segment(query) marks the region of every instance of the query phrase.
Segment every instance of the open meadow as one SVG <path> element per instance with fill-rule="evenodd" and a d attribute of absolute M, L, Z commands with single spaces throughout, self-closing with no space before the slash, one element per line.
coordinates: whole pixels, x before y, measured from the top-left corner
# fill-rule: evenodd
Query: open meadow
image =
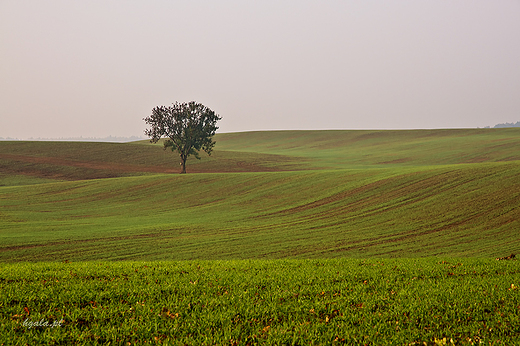
<path fill-rule="evenodd" d="M 213 155 L 187 161 L 187 175 L 171 174 L 180 171 L 177 155 L 147 141 L 127 143 L 36 142 L 14 141 L 0 143 L 0 344 L 226 344 L 230 345 L 279 344 L 299 345 L 316 344 L 386 345 L 520 344 L 520 266 L 516 260 L 494 261 L 520 249 L 520 128 L 482 129 L 374 131 L 280 131 L 217 134 Z M 28 326 L 39 320 L 64 322 L 58 327 Z"/>

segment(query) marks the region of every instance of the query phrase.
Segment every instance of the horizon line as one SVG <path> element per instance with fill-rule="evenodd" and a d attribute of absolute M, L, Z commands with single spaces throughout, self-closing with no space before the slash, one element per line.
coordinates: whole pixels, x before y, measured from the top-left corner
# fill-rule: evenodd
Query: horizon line
<path fill-rule="evenodd" d="M 431 128 L 370 128 L 348 129 L 326 128 L 328 129 L 270 129 L 248 130 L 217 132 L 217 134 L 236 133 L 259 132 L 299 131 L 414 131 L 437 130 L 477 129 L 488 129 L 507 128 L 520 127 L 520 121 L 515 124 L 514 123 L 498 124 L 493 127 L 488 126 L 484 127 L 453 127 Z M 148 139 L 148 137 L 135 135 L 129 136 L 114 136 L 110 135 L 103 137 L 85 137 L 81 136 L 77 137 L 32 137 L 26 138 L 0 137 L 0 141 L 83 141 L 128 142 Z M 513 125 L 511 126 L 503 126 L 505 125 Z"/>

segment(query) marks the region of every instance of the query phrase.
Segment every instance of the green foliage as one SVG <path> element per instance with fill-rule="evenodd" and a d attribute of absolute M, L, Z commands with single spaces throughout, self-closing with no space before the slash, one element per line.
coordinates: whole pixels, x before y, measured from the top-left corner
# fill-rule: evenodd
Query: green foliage
<path fill-rule="evenodd" d="M 156 143 L 164 136 L 170 139 L 164 141 L 164 149 L 170 147 L 172 151 L 176 150 L 180 154 L 182 169 L 181 173 L 186 173 L 186 160 L 191 155 L 199 159 L 198 150 L 204 150 L 209 156 L 215 144 L 212 138 L 218 128 L 215 123 L 221 119 L 215 112 L 203 105 L 193 102 L 186 103 L 176 103 L 168 107 L 163 106 L 155 107 L 149 117 L 143 119 L 152 128 L 145 130 L 145 134 L 150 137 L 152 143 Z"/>
<path fill-rule="evenodd" d="M 359 260 L 351 259 L 323 260 L 135 262 L 26 263 L 0 265 L 0 344 L 56 345 L 61 344 L 107 344 L 244 345 L 339 345 L 343 344 L 370 345 L 467 345 L 516 344 L 520 335 L 520 267 L 517 261 L 438 259 L 385 259 Z M 27 327 L 27 322 L 48 321 L 62 321 L 60 327 Z"/>

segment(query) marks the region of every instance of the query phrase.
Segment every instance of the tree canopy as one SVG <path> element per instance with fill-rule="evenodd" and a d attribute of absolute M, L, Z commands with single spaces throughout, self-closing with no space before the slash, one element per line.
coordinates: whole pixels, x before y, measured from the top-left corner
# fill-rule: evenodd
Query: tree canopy
<path fill-rule="evenodd" d="M 193 101 L 188 103 L 176 103 L 171 106 L 160 106 L 153 108 L 151 115 L 143 119 L 151 127 L 145 130 L 145 135 L 151 137 L 150 142 L 157 143 L 161 138 L 166 137 L 164 144 L 164 149 L 168 148 L 179 153 L 182 167 L 181 173 L 186 173 L 186 160 L 191 154 L 200 160 L 198 152 L 203 149 L 210 156 L 216 142 L 211 139 L 218 128 L 215 123 L 222 118 L 209 108 L 199 103 Z"/>

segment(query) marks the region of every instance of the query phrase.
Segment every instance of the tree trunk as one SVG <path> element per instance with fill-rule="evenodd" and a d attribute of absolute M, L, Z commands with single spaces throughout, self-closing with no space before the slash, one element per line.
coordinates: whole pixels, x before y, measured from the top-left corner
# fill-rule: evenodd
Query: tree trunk
<path fill-rule="evenodd" d="M 186 158 L 181 157 L 181 172 L 179 173 L 183 174 L 186 174 Z"/>

